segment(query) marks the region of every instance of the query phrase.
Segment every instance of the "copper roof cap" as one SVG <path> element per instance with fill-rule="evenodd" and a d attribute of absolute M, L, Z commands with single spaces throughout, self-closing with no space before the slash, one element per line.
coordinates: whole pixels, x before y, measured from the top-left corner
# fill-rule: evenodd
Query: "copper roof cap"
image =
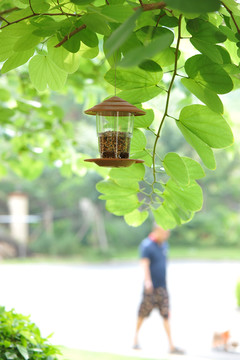
<path fill-rule="evenodd" d="M 142 110 L 138 108 L 124 100 L 116 96 L 114 96 L 93 107 L 85 111 L 86 114 L 91 115 L 95 115 L 99 113 L 106 116 L 108 115 L 111 116 L 115 113 L 117 112 L 126 113 L 127 117 L 127 113 L 131 113 L 137 116 L 145 115 L 146 113 Z M 120 115 L 124 116 L 124 113 Z"/>

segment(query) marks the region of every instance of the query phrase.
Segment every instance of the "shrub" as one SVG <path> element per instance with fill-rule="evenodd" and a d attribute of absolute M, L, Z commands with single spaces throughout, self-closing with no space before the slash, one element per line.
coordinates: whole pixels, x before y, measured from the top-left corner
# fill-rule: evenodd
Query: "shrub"
<path fill-rule="evenodd" d="M 42 338 L 39 328 L 35 324 L 30 321 L 30 317 L 15 313 L 14 310 L 6 311 L 4 307 L 0 307 L 0 359 L 3 360 L 57 360 L 56 354 L 61 354 L 57 347 L 49 344 L 48 342 L 48 338 Z"/>

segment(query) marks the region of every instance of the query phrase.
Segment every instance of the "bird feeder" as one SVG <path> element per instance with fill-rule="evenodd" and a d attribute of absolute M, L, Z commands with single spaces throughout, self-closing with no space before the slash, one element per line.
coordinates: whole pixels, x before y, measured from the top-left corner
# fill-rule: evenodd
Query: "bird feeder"
<path fill-rule="evenodd" d="M 94 159 L 85 159 L 85 161 L 94 162 L 99 166 L 114 167 L 126 167 L 131 165 L 134 163 L 138 163 L 143 162 L 143 160 L 129 159 L 130 147 L 131 140 L 133 129 L 134 116 L 140 116 L 145 114 L 145 112 L 116 96 L 114 96 L 91 108 L 85 111 L 86 114 L 91 115 L 96 115 L 98 141 L 100 156 L 100 158 Z"/>

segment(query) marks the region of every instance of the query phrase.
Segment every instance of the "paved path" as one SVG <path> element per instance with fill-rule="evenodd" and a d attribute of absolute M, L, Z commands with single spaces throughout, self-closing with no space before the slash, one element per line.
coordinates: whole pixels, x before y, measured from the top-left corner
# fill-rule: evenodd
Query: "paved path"
<path fill-rule="evenodd" d="M 142 271 L 137 263 L 89 265 L 25 264 L 0 265 L 1 291 L 1 304 L 27 315 L 31 314 L 31 319 L 39 326 L 44 336 L 54 331 L 53 343 L 64 345 L 75 348 L 134 355 L 151 358 L 165 358 L 168 350 L 167 340 L 157 311 L 153 312 L 150 317 L 143 325 L 140 335 L 142 350 L 138 352 L 131 350 L 138 305 L 142 289 Z M 240 355 L 211 352 L 211 340 L 214 331 L 222 331 L 230 328 L 234 338 L 240 340 L 240 312 L 236 311 L 235 292 L 236 281 L 240 276 L 240 262 L 213 262 L 171 261 L 168 268 L 168 281 L 171 300 L 171 322 L 173 337 L 177 345 L 185 349 L 187 354 L 191 355 L 191 360 L 204 359 L 215 359 L 224 360 L 233 359 L 240 360 Z"/>

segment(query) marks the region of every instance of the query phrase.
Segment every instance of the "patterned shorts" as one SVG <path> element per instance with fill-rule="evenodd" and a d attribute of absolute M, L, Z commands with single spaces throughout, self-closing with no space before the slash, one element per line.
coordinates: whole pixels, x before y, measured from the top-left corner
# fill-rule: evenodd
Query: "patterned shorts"
<path fill-rule="evenodd" d="M 165 288 L 159 287 L 160 288 L 155 288 L 151 294 L 144 292 L 143 295 L 142 301 L 139 308 L 138 315 L 139 317 L 143 318 L 148 317 L 151 312 L 154 308 L 158 308 L 162 317 L 166 319 L 168 318 L 169 314 L 169 298 L 167 290 Z"/>

